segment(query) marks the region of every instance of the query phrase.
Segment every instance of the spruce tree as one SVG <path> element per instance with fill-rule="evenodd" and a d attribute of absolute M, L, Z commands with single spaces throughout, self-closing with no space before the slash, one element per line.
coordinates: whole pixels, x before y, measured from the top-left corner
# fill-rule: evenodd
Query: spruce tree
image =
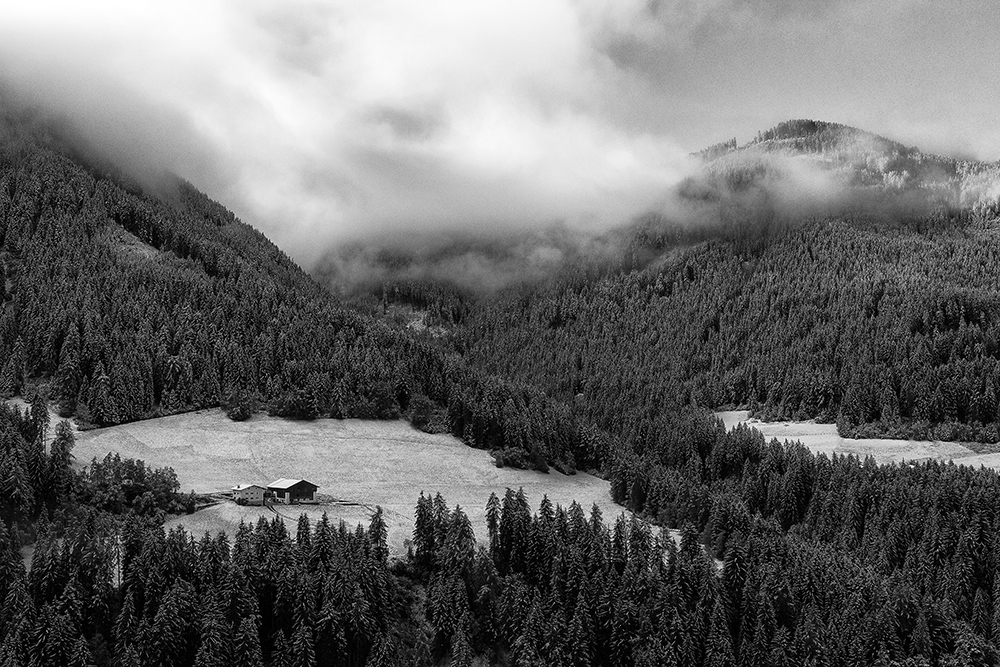
<path fill-rule="evenodd" d="M 244 617 L 240 622 L 234 645 L 232 667 L 263 667 L 263 660 L 257 626 L 254 619 L 249 617 Z"/>

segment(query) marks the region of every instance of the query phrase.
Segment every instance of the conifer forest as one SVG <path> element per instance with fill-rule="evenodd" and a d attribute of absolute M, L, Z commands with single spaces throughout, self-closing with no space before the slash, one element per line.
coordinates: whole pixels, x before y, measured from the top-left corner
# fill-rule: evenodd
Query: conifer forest
<path fill-rule="evenodd" d="M 474 291 L 418 273 L 413 256 L 376 252 L 380 278 L 352 291 L 337 290 L 330 272 L 307 273 L 260 233 L 180 177 L 149 184 L 82 149 L 41 115 L 11 106 L 0 114 L 0 494 L 0 665 L 14 667 L 381 667 L 396 666 L 739 667 L 984 666 L 1000 664 L 1000 478 L 998 471 L 933 460 L 880 464 L 870 457 L 816 453 L 797 442 L 768 441 L 749 425 L 727 429 L 712 412 L 740 407 L 765 420 L 834 422 L 841 436 L 970 442 L 988 453 L 1000 450 L 1000 206 L 975 188 L 998 173 L 997 165 L 935 156 L 848 127 L 813 121 L 785 122 L 743 146 L 727 140 L 699 156 L 711 166 L 680 188 L 685 206 L 711 216 L 710 224 L 678 227 L 667 213 L 647 215 L 602 237 L 599 257 L 582 250 L 547 275 Z M 590 472 L 607 480 L 616 513 L 528 497 L 517 488 L 482 498 L 488 531 L 477 535 L 463 508 L 413 489 L 414 529 L 405 554 L 391 556 L 381 507 L 361 526 L 301 515 L 294 531 L 277 516 L 211 535 L 164 527 L 165 518 L 197 511 L 199 498 L 182 492 L 175 471 L 117 455 L 79 462 L 73 427 L 100 428 L 201 409 L 219 409 L 238 422 L 264 413 L 287 419 L 404 419 L 424 431 L 449 434 L 506 466 L 556 475 Z M 779 157 L 792 154 L 838 159 L 855 195 L 819 209 L 758 208 Z M 863 139 L 868 152 L 853 162 L 843 155 Z"/>

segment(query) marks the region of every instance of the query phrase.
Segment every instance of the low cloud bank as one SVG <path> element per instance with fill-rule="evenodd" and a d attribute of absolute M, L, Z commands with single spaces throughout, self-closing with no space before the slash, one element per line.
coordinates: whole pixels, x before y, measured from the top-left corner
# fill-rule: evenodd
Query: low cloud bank
<path fill-rule="evenodd" d="M 265 233 L 308 270 L 327 257 L 331 247 L 345 249 L 383 238 L 558 237 L 550 228 L 567 230 L 568 244 L 542 242 L 540 254 L 514 239 L 503 252 L 519 257 L 509 272 L 518 276 L 575 251 L 638 215 L 655 210 L 679 224 L 717 216 L 705 200 L 694 209 L 668 200 L 680 182 L 698 175 L 687 154 L 724 133 L 748 134 L 792 115 L 834 118 L 916 140 L 930 137 L 975 154 L 996 154 L 995 92 L 970 72 L 989 71 L 1000 57 L 988 32 L 1000 4 L 986 0 L 931 10 L 924 3 L 892 2 L 875 8 L 859 0 L 793 2 L 789 0 L 550 0 L 460 0 L 336 2 L 329 0 L 172 0 L 75 2 L 36 0 L 5 7 L 0 25 L 0 85 L 72 123 L 78 133 L 130 173 L 148 176 L 170 171 L 191 182 Z M 781 184 L 814 189 L 810 174 L 792 175 L 767 186 L 760 195 L 779 208 L 799 206 Z M 475 252 L 468 256 L 470 266 L 489 266 Z"/>
<path fill-rule="evenodd" d="M 467 293 L 482 294 L 512 286 L 539 283 L 569 268 L 589 274 L 641 268 L 676 247 L 715 238 L 765 237 L 818 218 L 845 217 L 876 225 L 908 225 L 925 223 L 936 215 L 943 219 L 978 206 L 995 205 L 1000 197 L 1000 169 L 996 164 L 968 163 L 923 154 L 877 137 L 846 128 L 835 144 L 811 151 L 802 140 L 768 141 L 738 150 L 727 148 L 710 159 L 690 161 L 688 173 L 666 189 L 641 213 L 611 229 L 552 225 L 533 230 L 500 233 L 474 232 L 401 233 L 355 240 L 328 253 L 316 266 L 315 275 L 338 292 L 378 291 L 388 285 L 403 283 L 441 283 Z"/>
<path fill-rule="evenodd" d="M 558 222 L 583 228 L 610 226 L 647 206 L 681 174 L 687 154 L 669 134 L 631 126 L 610 103 L 624 95 L 638 95 L 634 104 L 648 104 L 637 83 L 616 67 L 604 50 L 609 39 L 638 29 L 650 19 L 640 0 L 577 0 L 490 2 L 444 0 L 422 3 L 382 0 L 358 3 L 238 0 L 67 3 L 41 0 L 8 9 L 0 26 L 0 84 L 61 117 L 127 170 L 143 173 L 174 172 L 235 210 L 308 268 L 331 246 L 355 239 L 400 232 L 525 230 Z"/>

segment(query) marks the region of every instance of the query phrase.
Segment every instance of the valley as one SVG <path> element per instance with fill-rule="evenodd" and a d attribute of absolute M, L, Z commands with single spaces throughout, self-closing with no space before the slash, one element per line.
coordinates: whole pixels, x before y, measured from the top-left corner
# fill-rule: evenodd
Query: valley
<path fill-rule="evenodd" d="M 965 196 L 996 169 L 937 157 L 846 126 L 802 120 L 785 122 L 742 147 L 733 140 L 705 155 L 705 168 L 676 187 L 676 211 L 651 212 L 595 240 L 599 253 L 562 236 L 461 241 L 410 254 L 360 248 L 381 277 L 362 295 L 338 289 L 337 274 L 307 273 L 269 240 L 183 180 L 147 192 L 60 149 L 44 128 L 12 117 L 0 151 L 0 251 L 8 254 L 0 327 L 0 396 L 14 399 L 0 411 L 0 660 L 0 664 L 149 665 L 591 665 L 999 664 L 1000 660 L 999 454 L 993 454 L 1000 414 L 1000 204 Z M 491 291 L 463 292 L 453 268 L 479 255 L 514 268 L 547 247 L 563 268 Z M 223 499 L 233 485 L 304 477 L 319 487 L 316 505 L 246 507 Z M 800 187 L 800 166 L 832 160 L 833 171 L 810 174 L 868 203 L 841 210 Z M 730 428 L 749 414 L 710 412 L 726 405 L 752 405 L 758 430 Z M 197 512 L 192 491 L 219 500 Z M 73 415 L 75 432 L 53 415 Z"/>

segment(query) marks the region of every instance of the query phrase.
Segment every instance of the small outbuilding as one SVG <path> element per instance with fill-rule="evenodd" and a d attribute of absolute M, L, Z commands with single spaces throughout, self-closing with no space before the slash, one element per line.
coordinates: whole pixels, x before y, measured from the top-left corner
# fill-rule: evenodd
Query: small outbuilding
<path fill-rule="evenodd" d="M 286 479 L 282 478 L 275 481 L 268 485 L 267 490 L 273 496 L 275 501 L 287 504 L 293 504 L 301 502 L 314 502 L 314 496 L 319 486 L 305 480 L 297 479 Z"/>
<path fill-rule="evenodd" d="M 237 504 L 258 505 L 263 505 L 265 489 L 264 487 L 256 484 L 241 484 L 232 488 L 233 499 Z"/>

